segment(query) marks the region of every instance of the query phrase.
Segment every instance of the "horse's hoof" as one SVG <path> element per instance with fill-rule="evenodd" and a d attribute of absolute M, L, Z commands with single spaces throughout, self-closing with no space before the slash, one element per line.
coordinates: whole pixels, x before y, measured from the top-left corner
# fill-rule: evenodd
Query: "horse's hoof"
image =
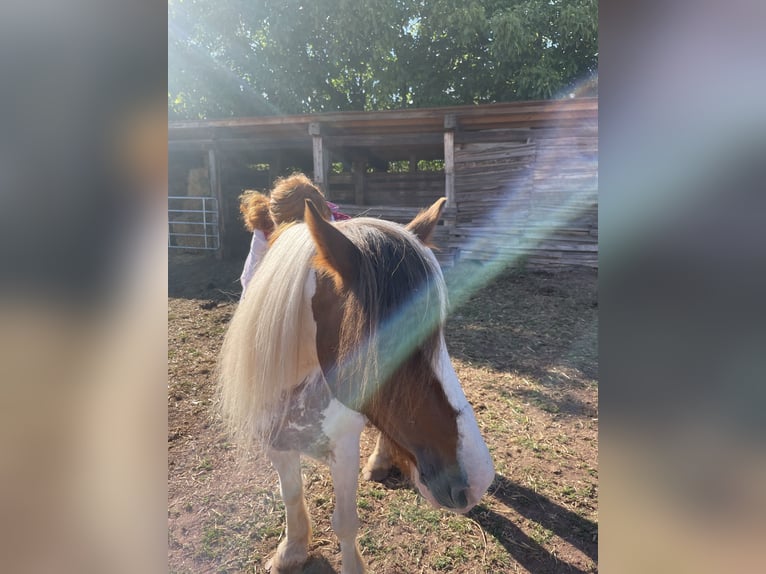
<path fill-rule="evenodd" d="M 280 565 L 275 566 L 275 559 L 276 558 L 272 557 L 265 563 L 264 567 L 265 571 L 269 574 L 291 574 L 299 572 L 300 565 L 291 565 L 285 566 L 280 564 Z"/>
<path fill-rule="evenodd" d="M 289 568 L 286 568 L 279 564 L 276 555 L 275 555 L 268 559 L 264 566 L 265 571 L 269 574 L 284 574 L 289 572 Z"/>
<path fill-rule="evenodd" d="M 389 475 L 391 471 L 391 467 L 376 467 L 372 468 L 363 468 L 362 478 L 366 481 L 370 481 L 381 482 L 385 480 Z"/>
<path fill-rule="evenodd" d="M 264 565 L 264 570 L 270 574 L 296 574 L 300 572 L 301 568 L 308 558 L 307 553 L 299 551 L 294 554 L 289 553 L 286 549 L 280 549 L 268 559 Z"/>

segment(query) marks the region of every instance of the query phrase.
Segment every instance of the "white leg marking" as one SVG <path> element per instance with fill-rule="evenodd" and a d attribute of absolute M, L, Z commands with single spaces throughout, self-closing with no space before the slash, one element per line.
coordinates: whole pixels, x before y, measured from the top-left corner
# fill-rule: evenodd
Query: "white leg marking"
<path fill-rule="evenodd" d="M 336 501 L 331 521 L 333 529 L 340 540 L 342 564 L 341 574 L 362 574 L 365 569 L 356 541 L 359 524 L 357 509 L 357 496 L 359 461 L 359 436 L 355 440 L 351 437 L 336 444 L 334 459 L 330 465 Z"/>
<path fill-rule="evenodd" d="M 363 479 L 369 481 L 381 481 L 389 474 L 393 465 L 393 460 L 390 453 L 389 442 L 382 433 L 379 433 L 376 445 L 374 451 L 370 456 L 363 470 Z"/>
<path fill-rule="evenodd" d="M 323 426 L 324 433 L 331 439 L 333 446 L 333 453 L 329 462 L 335 494 L 335 507 L 331 521 L 332 527 L 340 541 L 342 565 L 340 574 L 363 574 L 366 570 L 356 542 L 359 523 L 356 504 L 358 481 L 360 449 L 359 440 L 365 421 L 362 415 L 347 408 L 334 398 L 325 411 Z"/>
<path fill-rule="evenodd" d="M 266 565 L 266 569 L 277 572 L 283 569 L 303 564 L 308 558 L 308 547 L 311 536 L 311 528 L 309 515 L 305 503 L 300 465 L 300 454 L 295 451 L 284 451 L 269 450 L 269 457 L 279 476 L 280 488 L 286 511 L 286 537 L 279 545 L 276 552 Z"/>

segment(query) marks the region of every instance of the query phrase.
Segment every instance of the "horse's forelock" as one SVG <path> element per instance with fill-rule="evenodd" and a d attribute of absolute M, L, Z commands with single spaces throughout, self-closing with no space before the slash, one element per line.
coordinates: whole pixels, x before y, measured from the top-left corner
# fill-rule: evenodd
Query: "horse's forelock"
<path fill-rule="evenodd" d="M 379 387 L 406 360 L 412 360 L 416 350 L 426 366 L 439 352 L 439 333 L 446 314 L 446 291 L 440 269 L 433 254 L 412 234 L 397 224 L 370 218 L 356 218 L 337 225 L 362 253 L 357 283 L 348 290 L 340 337 L 339 382 L 348 386 L 345 393 L 356 398 L 357 406 L 371 412 L 382 405 L 375 404 L 380 398 Z M 418 383 L 428 377 L 411 377 L 394 393 L 401 399 L 401 407 L 408 410 L 408 405 L 418 402 L 411 397 L 423 395 Z M 389 381 L 391 385 L 401 381 Z"/>

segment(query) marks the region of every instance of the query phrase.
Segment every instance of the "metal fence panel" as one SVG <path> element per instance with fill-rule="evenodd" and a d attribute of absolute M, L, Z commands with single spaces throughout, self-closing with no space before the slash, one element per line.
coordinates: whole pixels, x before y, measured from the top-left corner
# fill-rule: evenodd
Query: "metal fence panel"
<path fill-rule="evenodd" d="M 219 219 L 219 209 L 217 198 L 205 196 L 168 196 L 168 248 L 196 250 L 218 250 L 220 246 Z"/>

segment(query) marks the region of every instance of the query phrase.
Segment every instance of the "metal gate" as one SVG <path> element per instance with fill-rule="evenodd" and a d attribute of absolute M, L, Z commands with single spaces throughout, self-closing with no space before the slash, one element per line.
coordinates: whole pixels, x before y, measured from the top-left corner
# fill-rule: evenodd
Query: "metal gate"
<path fill-rule="evenodd" d="M 168 209 L 168 248 L 199 250 L 218 250 L 220 246 L 219 227 L 219 207 L 216 197 L 198 196 L 169 196 Z"/>

